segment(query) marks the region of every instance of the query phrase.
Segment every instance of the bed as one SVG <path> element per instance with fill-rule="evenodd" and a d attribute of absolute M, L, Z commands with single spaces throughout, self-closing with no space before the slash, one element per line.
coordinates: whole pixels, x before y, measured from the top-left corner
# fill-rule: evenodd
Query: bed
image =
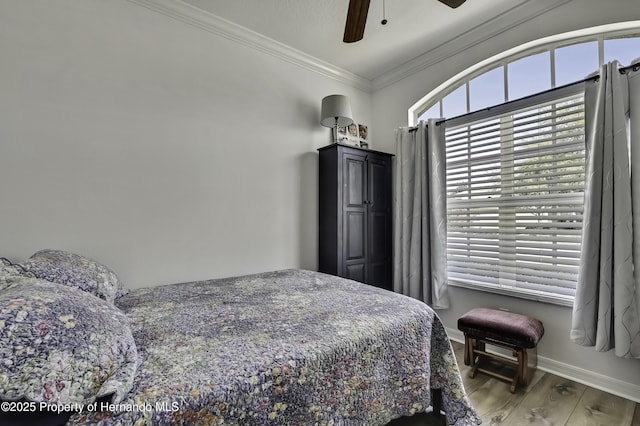
<path fill-rule="evenodd" d="M 109 373 L 101 375 L 112 379 L 125 370 L 129 377 L 102 387 L 93 395 L 84 394 L 83 409 L 79 405 L 67 407 L 67 425 L 312 425 L 384 425 L 393 419 L 425 411 L 432 403 L 432 390 L 439 388 L 448 425 L 480 424 L 480 420 L 468 401 L 447 335 L 437 315 L 424 303 L 404 296 L 342 278 L 305 270 L 284 270 L 244 276 L 131 290 L 128 294 L 113 298 L 115 313 L 110 314 L 116 324 L 127 323 L 133 343 L 127 346 L 128 334 L 115 340 L 120 347 L 115 352 L 127 359 L 114 368 L 113 358 L 107 361 Z M 43 394 L 8 393 L 5 388 L 2 400 L 40 401 Z M 97 325 L 109 331 L 110 318 Z M 54 395 L 50 403 L 61 404 L 60 395 Z M 90 303 L 99 303 L 108 304 L 91 295 Z"/>

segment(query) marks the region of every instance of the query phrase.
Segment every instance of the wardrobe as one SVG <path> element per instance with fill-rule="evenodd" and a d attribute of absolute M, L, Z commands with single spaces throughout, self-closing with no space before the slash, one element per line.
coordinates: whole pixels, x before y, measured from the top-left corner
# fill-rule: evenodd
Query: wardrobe
<path fill-rule="evenodd" d="M 390 290 L 392 286 L 392 154 L 340 144 L 333 144 L 319 149 L 319 271 L 351 279 Z"/>

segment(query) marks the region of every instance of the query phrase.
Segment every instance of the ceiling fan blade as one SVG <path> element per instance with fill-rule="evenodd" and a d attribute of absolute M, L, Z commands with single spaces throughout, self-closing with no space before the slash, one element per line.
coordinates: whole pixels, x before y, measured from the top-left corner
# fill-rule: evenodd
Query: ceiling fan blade
<path fill-rule="evenodd" d="M 438 0 L 442 3 L 452 8 L 456 8 L 463 4 L 466 0 Z"/>
<path fill-rule="evenodd" d="M 347 43 L 357 42 L 363 38 L 370 2 L 370 0 L 350 0 L 348 10 L 343 41 Z"/>

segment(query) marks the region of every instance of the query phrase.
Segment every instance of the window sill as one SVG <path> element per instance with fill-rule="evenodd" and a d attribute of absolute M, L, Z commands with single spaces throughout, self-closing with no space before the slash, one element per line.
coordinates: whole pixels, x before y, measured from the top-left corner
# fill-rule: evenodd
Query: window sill
<path fill-rule="evenodd" d="M 450 280 L 448 282 L 450 286 L 464 288 L 492 293 L 529 300 L 563 306 L 566 307 L 573 307 L 574 297 L 566 295 L 559 295 L 522 289 L 515 289 L 512 287 L 505 287 L 476 283 L 466 282 L 458 280 Z"/>

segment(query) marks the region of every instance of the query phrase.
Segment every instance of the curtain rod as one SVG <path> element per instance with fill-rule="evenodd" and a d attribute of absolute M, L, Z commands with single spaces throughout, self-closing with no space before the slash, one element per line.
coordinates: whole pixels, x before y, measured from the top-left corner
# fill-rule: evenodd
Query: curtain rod
<path fill-rule="evenodd" d="M 516 102 L 520 102 L 527 99 L 547 93 L 552 93 L 556 91 L 569 88 L 573 86 L 586 83 L 590 81 L 598 81 L 601 75 L 597 74 L 581 80 L 566 84 L 565 85 L 539 92 L 525 97 L 499 104 L 499 106 L 506 105 Z M 463 114 L 453 117 L 440 120 L 435 123 L 437 125 L 445 124 L 447 121 L 461 118 L 469 115 L 478 113 L 480 111 L 490 111 L 498 106 L 493 106 L 487 108 Z M 640 63 L 636 63 L 631 65 L 617 69 L 621 74 L 625 74 L 630 70 L 634 72 L 640 70 Z M 408 131 L 412 132 L 418 130 L 417 126 L 408 127 Z"/>

